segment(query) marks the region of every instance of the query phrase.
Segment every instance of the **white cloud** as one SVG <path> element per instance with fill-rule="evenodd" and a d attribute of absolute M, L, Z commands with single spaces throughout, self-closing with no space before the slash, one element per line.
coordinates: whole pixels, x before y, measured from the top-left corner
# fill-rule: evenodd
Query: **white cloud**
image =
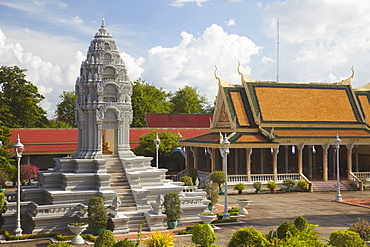
<path fill-rule="evenodd" d="M 78 16 L 74 17 L 72 17 L 72 21 L 76 23 L 77 24 L 82 24 L 85 22 Z"/>
<path fill-rule="evenodd" d="M 169 4 L 176 7 L 183 7 L 185 4 L 190 3 L 196 3 L 197 6 L 202 6 L 202 3 L 210 1 L 211 0 L 176 0 Z"/>
<path fill-rule="evenodd" d="M 358 0 L 349 1 L 343 0 L 334 1 L 326 0 L 319 1 L 305 0 L 287 0 L 283 2 L 275 2 L 267 8 L 264 14 L 266 23 L 269 28 L 268 35 L 272 38 L 276 38 L 276 21 L 279 17 L 280 41 L 280 78 L 284 78 L 289 81 L 330 81 L 341 80 L 351 75 L 350 69 L 353 64 L 357 70 L 362 72 L 355 75 L 354 86 L 361 86 L 369 82 L 370 78 L 370 72 L 365 68 L 370 66 L 370 57 L 363 54 L 370 54 L 370 19 L 367 17 L 370 10 L 370 2 Z"/>
<path fill-rule="evenodd" d="M 237 25 L 235 21 L 235 19 L 231 19 L 225 23 L 227 24 L 225 25 L 230 26 L 236 26 Z"/>
<path fill-rule="evenodd" d="M 15 43 L 7 38 L 2 30 L 0 28 L 0 64 L 7 66 L 11 66 L 16 65 L 23 69 L 27 69 L 26 73 L 26 79 L 39 88 L 39 93 L 45 96 L 45 99 L 41 102 L 41 106 L 48 112 L 49 117 L 53 117 L 54 115 L 55 106 L 60 100 L 58 96 L 64 91 L 70 91 L 74 89 L 75 81 L 78 75 L 81 62 L 84 58 L 84 55 L 79 51 L 75 52 L 75 55 L 68 60 L 62 61 L 65 63 L 54 63 L 44 59 L 25 49 L 23 47 L 20 43 Z M 57 46 L 51 49 L 56 52 Z M 63 52 L 69 53 L 69 51 L 65 50 Z M 45 47 L 46 50 L 49 47 Z"/>
<path fill-rule="evenodd" d="M 186 32 L 181 33 L 182 39 L 181 43 L 175 47 L 165 48 L 160 46 L 154 47 L 149 50 L 147 60 L 143 66 L 145 70 L 142 77 L 156 86 L 161 86 L 164 90 L 170 90 L 173 92 L 186 85 L 198 87 L 201 94 L 206 94 L 210 102 L 213 102 L 218 88 L 218 83 L 213 74 L 216 64 L 218 68 L 217 75 L 222 79 L 234 83 L 240 83 L 240 78 L 237 72 L 238 61 L 240 61 L 242 66 L 242 70 L 244 74 L 250 74 L 251 69 L 248 65 L 252 56 L 257 54 L 261 48 L 259 47 L 246 37 L 227 33 L 219 26 L 214 24 L 205 30 L 201 36 L 197 38 Z"/>

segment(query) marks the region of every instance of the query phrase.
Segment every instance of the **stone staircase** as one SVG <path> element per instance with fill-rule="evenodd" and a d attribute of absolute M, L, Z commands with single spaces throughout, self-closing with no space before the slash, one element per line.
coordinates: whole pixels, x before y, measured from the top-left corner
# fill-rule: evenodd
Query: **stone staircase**
<path fill-rule="evenodd" d="M 311 181 L 313 185 L 313 190 L 314 192 L 325 191 L 336 191 L 337 189 L 337 181 L 335 180 L 331 180 L 327 181 Z M 341 181 L 340 183 L 340 187 L 341 191 L 348 191 L 359 190 L 355 187 L 351 186 L 347 183 L 345 181 Z"/>
<path fill-rule="evenodd" d="M 149 229 L 144 216 L 144 212 L 138 211 L 136 205 L 133 194 L 131 189 L 125 172 L 121 162 L 118 156 L 112 155 L 104 155 L 103 158 L 107 160 L 106 167 L 107 172 L 111 177 L 111 183 L 110 181 L 111 189 L 114 191 L 121 202 L 118 212 L 119 214 L 123 214 L 129 218 L 128 223 L 128 227 L 130 232 L 135 232 L 139 229 L 140 225 L 144 231 Z"/>

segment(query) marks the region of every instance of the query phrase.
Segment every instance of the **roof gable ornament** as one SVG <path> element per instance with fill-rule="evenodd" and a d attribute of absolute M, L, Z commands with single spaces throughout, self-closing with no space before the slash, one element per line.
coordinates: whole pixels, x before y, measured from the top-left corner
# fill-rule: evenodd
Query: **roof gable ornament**
<path fill-rule="evenodd" d="M 249 77 L 244 75 L 240 70 L 240 69 L 241 64 L 239 60 L 238 63 L 237 69 L 240 76 L 241 74 L 241 80 L 242 84 L 246 82 L 257 82 L 257 80 L 255 80 Z"/>
<path fill-rule="evenodd" d="M 344 80 L 343 80 L 337 84 L 350 85 L 352 84 L 352 80 L 354 77 L 354 66 L 352 66 L 351 69 L 352 73 L 350 77 Z"/>

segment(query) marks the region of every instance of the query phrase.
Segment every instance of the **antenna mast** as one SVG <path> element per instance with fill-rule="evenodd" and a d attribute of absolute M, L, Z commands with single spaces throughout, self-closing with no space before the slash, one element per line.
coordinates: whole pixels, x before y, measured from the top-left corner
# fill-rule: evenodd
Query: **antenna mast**
<path fill-rule="evenodd" d="M 279 19 L 277 19 L 277 82 L 279 82 Z"/>

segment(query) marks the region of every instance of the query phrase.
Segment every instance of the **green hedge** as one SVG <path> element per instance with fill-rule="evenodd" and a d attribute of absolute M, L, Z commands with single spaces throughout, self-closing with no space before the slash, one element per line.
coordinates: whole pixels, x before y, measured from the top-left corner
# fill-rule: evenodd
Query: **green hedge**
<path fill-rule="evenodd" d="M 1 235 L 2 233 L 7 241 L 16 240 L 34 239 L 41 238 L 55 237 L 58 241 L 67 241 L 72 240 L 73 237 L 75 237 L 75 235 L 68 235 L 64 236 L 58 233 L 47 233 L 33 234 L 29 235 L 17 236 L 9 234 L 9 232 L 5 230 L 4 230 L 0 231 L 0 233 Z M 81 234 L 80 236 L 83 238 L 92 242 L 96 242 L 95 241 L 96 238 L 91 234 Z"/>

